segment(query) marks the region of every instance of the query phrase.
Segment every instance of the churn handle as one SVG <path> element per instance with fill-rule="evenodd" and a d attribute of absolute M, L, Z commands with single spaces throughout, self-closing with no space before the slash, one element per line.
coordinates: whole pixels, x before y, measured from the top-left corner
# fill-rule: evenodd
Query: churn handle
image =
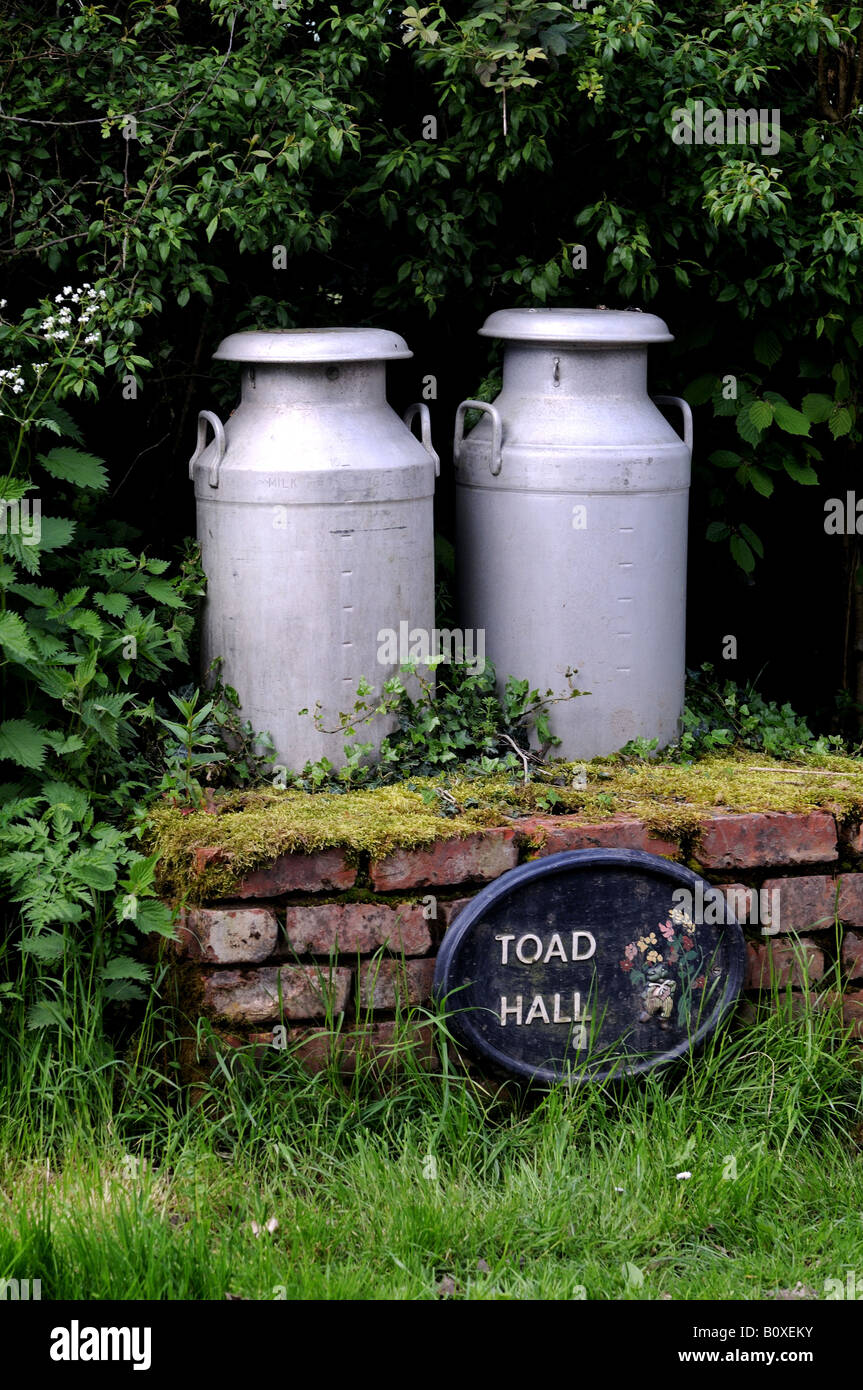
<path fill-rule="evenodd" d="M 435 478 L 440 476 L 440 460 L 439 456 L 432 446 L 430 413 L 427 405 L 423 402 L 415 402 L 408 407 L 402 417 L 406 426 L 410 429 L 417 414 L 419 414 L 421 422 L 421 442 L 434 463 L 435 471 Z"/>
<path fill-rule="evenodd" d="M 675 405 L 682 410 L 684 425 L 684 441 L 692 455 L 693 447 L 693 418 L 691 409 L 687 401 L 682 398 L 671 396 L 660 395 L 652 398 L 656 404 Z"/>
<path fill-rule="evenodd" d="M 208 423 L 212 426 L 217 447 L 216 456 L 210 467 L 208 480 L 211 487 L 218 487 L 218 476 L 219 466 L 225 453 L 226 443 L 224 428 L 220 419 L 215 413 L 203 409 L 198 415 L 198 428 L 196 449 L 189 462 L 189 478 L 194 479 L 194 465 L 206 447 L 206 427 Z"/>
<path fill-rule="evenodd" d="M 460 448 L 463 441 L 463 426 L 465 413 L 469 408 L 476 409 L 489 414 L 492 420 L 492 456 L 489 464 L 491 475 L 496 476 L 500 475 L 502 463 L 502 440 L 503 428 L 500 413 L 494 405 L 479 400 L 467 399 L 459 405 L 456 414 L 453 453 L 454 464 L 459 462 Z"/>

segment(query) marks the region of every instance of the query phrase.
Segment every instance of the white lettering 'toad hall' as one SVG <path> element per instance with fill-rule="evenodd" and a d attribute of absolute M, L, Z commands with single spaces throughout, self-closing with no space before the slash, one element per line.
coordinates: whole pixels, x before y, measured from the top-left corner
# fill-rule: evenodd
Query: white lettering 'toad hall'
<path fill-rule="evenodd" d="M 595 954 L 597 943 L 591 931 L 579 930 L 564 934 L 554 933 L 546 946 L 538 935 L 529 932 L 518 937 L 516 933 L 506 934 L 496 934 L 495 939 L 501 943 L 501 963 L 505 965 L 515 963 L 509 958 L 510 943 L 516 941 L 514 949 L 516 959 L 523 964 L 533 964 L 541 960 L 544 964 L 556 959 L 565 962 L 587 960 Z M 568 956 L 563 935 L 571 936 L 571 951 Z M 581 946 L 581 942 L 587 942 L 586 948 Z"/>

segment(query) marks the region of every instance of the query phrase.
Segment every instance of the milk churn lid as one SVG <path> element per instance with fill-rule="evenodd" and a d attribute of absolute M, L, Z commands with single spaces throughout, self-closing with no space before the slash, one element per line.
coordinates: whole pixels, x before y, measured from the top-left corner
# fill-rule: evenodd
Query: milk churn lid
<path fill-rule="evenodd" d="M 400 335 L 385 329 L 358 327 L 354 328 L 280 329 L 265 331 L 245 331 L 232 334 L 221 342 L 213 356 L 220 360 L 261 363 L 310 363 L 405 359 L 414 356 Z"/>
<path fill-rule="evenodd" d="M 631 310 L 617 310 L 570 308 L 514 308 L 492 312 L 478 333 L 482 336 L 541 343 L 570 343 L 597 344 L 602 346 L 647 344 L 674 341 L 664 321 L 654 315 Z"/>

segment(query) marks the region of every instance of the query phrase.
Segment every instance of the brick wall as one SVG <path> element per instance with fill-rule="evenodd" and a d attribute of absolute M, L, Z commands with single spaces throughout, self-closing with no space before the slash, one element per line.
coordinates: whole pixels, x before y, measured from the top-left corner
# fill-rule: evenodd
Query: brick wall
<path fill-rule="evenodd" d="M 741 1010 L 745 1018 L 773 980 L 791 988 L 794 1007 L 837 1000 L 837 963 L 842 977 L 843 1017 L 856 1036 L 863 1039 L 863 831 L 842 832 L 828 811 L 801 814 L 774 812 L 740 814 L 704 813 L 699 833 L 682 843 L 655 835 L 642 821 L 616 816 L 592 825 L 575 816 L 535 816 L 421 849 L 399 850 L 380 860 L 352 864 L 337 848 L 310 855 L 284 855 L 237 884 L 230 898 L 183 910 L 175 966 L 187 1015 L 203 1014 L 229 1044 L 296 1045 L 306 1064 L 319 1067 L 334 1053 L 343 1070 L 350 1071 L 365 1050 L 384 1057 L 393 1040 L 397 1010 L 429 1002 L 437 950 L 445 930 L 479 888 L 518 864 L 557 851 L 593 848 L 635 848 L 682 862 L 735 895 L 738 908 L 746 905 L 748 969 Z M 433 1057 L 432 1030 L 418 1023 L 413 1037 L 422 1057 Z M 779 901 L 778 921 L 765 921 L 764 908 Z"/>

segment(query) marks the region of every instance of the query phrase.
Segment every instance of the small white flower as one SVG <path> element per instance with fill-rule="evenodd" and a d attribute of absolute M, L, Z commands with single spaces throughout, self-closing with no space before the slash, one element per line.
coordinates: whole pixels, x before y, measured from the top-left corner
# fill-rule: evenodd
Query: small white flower
<path fill-rule="evenodd" d="M 264 1229 L 272 1235 L 278 1227 L 279 1223 L 277 1218 L 273 1217 L 268 1220 Z M 262 1228 L 253 1220 L 251 1224 L 252 1233 L 257 1237 L 262 1234 Z"/>
<path fill-rule="evenodd" d="M 7 301 L 4 297 L 4 299 L 0 299 L 0 309 L 1 309 L 5 308 L 7 304 Z"/>
<path fill-rule="evenodd" d="M 99 335 L 96 331 L 87 335 L 84 339 L 85 345 L 95 344 L 99 342 Z"/>
<path fill-rule="evenodd" d="M 625 1192 L 625 1188 L 619 1186 L 615 1186 L 614 1190 L 619 1193 L 621 1193 Z"/>
<path fill-rule="evenodd" d="M 58 294 L 54 299 L 55 304 L 61 304 L 63 300 L 62 294 Z"/>
<path fill-rule="evenodd" d="M 683 1171 L 676 1175 L 677 1180 L 686 1180 L 691 1179 L 692 1175 L 691 1171 Z"/>

